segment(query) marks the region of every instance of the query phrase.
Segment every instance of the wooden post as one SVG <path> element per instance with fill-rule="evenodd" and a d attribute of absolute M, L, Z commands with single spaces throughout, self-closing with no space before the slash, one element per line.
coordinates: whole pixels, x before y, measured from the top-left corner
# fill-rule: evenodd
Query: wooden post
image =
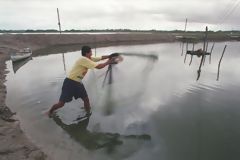
<path fill-rule="evenodd" d="M 184 32 L 186 32 L 187 24 L 187 19 L 186 17 L 185 26 Z"/>
<path fill-rule="evenodd" d="M 206 43 L 208 35 L 208 28 L 206 25 L 206 29 L 204 41 L 203 52 L 200 64 L 199 68 L 197 72 L 198 73 L 197 80 L 199 80 L 201 72 L 201 68 L 203 64 L 203 62 L 205 55 L 206 47 Z"/>
<path fill-rule="evenodd" d="M 206 43 L 205 47 L 204 51 L 205 49 L 205 53 L 207 53 L 208 49 L 208 40 L 206 39 L 205 43 Z M 203 63 L 204 66 L 205 62 L 206 56 L 204 56 Z"/>
<path fill-rule="evenodd" d="M 187 24 L 187 18 L 186 18 L 184 30 L 183 42 L 182 47 L 182 51 L 181 56 L 183 56 L 184 48 L 184 41 L 186 40 L 186 44 L 187 42 L 187 38 L 185 36 Z M 187 48 L 186 51 L 187 53 Z M 185 37 L 185 40 L 184 39 Z M 186 45 L 186 47 L 187 47 L 187 46 Z"/>
<path fill-rule="evenodd" d="M 204 39 L 203 50 L 205 53 L 206 49 L 206 46 L 208 34 L 208 27 L 206 26 L 205 36 Z"/>
<path fill-rule="evenodd" d="M 227 46 L 226 44 L 223 50 L 222 55 L 219 61 L 218 68 L 217 81 L 219 80 L 220 67 L 223 56 L 225 52 L 225 50 Z"/>
<path fill-rule="evenodd" d="M 57 10 L 58 21 L 59 31 L 61 35 L 61 28 L 60 17 L 58 7 Z"/>
<path fill-rule="evenodd" d="M 207 53 L 208 49 L 208 41 L 206 41 L 206 46 L 205 53 Z M 203 65 L 205 64 L 206 56 L 204 56 Z"/>

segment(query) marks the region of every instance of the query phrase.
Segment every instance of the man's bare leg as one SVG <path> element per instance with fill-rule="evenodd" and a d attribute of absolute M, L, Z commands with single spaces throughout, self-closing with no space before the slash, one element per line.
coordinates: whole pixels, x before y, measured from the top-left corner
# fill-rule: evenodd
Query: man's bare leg
<path fill-rule="evenodd" d="M 83 98 L 82 99 L 84 103 L 84 108 L 87 113 L 90 113 L 91 108 L 90 105 L 89 98 L 87 97 Z"/>
<path fill-rule="evenodd" d="M 65 103 L 66 102 L 59 101 L 58 103 L 54 104 L 48 112 L 48 116 L 51 117 L 51 116 L 55 110 L 56 110 L 63 107 Z"/>

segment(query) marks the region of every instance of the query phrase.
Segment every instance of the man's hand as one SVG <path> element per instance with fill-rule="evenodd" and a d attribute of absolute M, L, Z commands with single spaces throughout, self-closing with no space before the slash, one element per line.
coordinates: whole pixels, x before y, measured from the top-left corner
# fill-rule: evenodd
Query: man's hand
<path fill-rule="evenodd" d="M 117 64 L 117 62 L 115 58 L 111 58 L 108 60 L 108 64 Z"/>
<path fill-rule="evenodd" d="M 109 55 L 109 58 L 112 58 L 117 57 L 121 54 L 117 53 L 113 53 Z"/>

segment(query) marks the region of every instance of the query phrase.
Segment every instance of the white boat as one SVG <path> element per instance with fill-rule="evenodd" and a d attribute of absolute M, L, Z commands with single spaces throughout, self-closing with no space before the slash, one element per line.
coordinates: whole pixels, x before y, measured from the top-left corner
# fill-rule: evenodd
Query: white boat
<path fill-rule="evenodd" d="M 30 48 L 24 48 L 15 53 L 11 54 L 11 59 L 13 62 L 25 59 L 31 56 L 32 54 L 32 52 Z"/>

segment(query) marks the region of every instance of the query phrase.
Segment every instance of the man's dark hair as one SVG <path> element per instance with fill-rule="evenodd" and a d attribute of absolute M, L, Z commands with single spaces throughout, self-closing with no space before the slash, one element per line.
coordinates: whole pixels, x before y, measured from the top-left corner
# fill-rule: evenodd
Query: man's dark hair
<path fill-rule="evenodd" d="M 91 47 L 87 46 L 83 46 L 81 50 L 82 54 L 82 56 L 87 56 L 85 55 L 91 51 Z"/>

